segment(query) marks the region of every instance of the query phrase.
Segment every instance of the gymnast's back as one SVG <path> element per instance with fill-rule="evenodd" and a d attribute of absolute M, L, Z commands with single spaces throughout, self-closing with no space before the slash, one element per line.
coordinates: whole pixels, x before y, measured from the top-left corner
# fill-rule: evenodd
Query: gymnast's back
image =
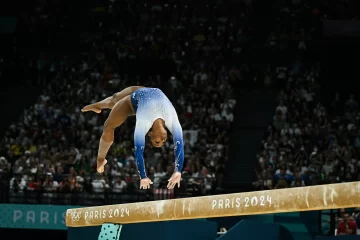
<path fill-rule="evenodd" d="M 144 121 L 153 123 L 156 119 L 160 118 L 164 120 L 167 125 L 171 123 L 175 116 L 177 120 L 177 115 L 175 110 L 172 104 L 165 94 L 161 90 L 157 88 L 150 88 L 144 87 L 138 89 L 131 94 L 131 102 L 133 107 L 136 114 L 137 120 Z"/>

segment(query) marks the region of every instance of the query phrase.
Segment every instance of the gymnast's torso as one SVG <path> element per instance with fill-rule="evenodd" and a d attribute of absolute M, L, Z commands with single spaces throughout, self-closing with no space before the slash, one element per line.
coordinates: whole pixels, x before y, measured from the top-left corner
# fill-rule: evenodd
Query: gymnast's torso
<path fill-rule="evenodd" d="M 136 119 L 137 125 L 143 125 L 146 131 L 150 130 L 154 121 L 159 118 L 165 121 L 165 126 L 172 132 L 172 125 L 173 121 L 178 121 L 177 113 L 172 104 L 165 94 L 161 90 L 157 88 L 148 88 L 144 87 L 137 90 L 131 94 L 131 103 L 136 115 Z"/>
<path fill-rule="evenodd" d="M 152 126 L 155 120 L 160 119 L 164 121 L 166 128 L 170 131 L 173 136 L 175 164 L 174 172 L 181 171 L 184 160 L 183 135 L 182 129 L 175 109 L 171 102 L 161 90 L 156 88 L 145 88 L 145 87 L 137 90 L 131 94 L 131 102 L 136 115 L 136 123 L 134 135 L 134 149 L 136 161 L 141 179 L 146 177 L 145 165 L 143 156 L 143 152 L 145 147 L 145 136 Z"/>

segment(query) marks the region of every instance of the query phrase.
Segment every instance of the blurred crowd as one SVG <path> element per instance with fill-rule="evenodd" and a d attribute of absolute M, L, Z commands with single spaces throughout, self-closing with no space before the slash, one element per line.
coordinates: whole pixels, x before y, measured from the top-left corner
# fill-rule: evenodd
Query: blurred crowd
<path fill-rule="evenodd" d="M 242 8 L 242 13 L 230 14 L 218 5 L 189 5 L 185 3 L 164 4 L 156 2 L 128 6 L 127 14 L 137 18 L 134 24 L 110 24 L 119 6 L 111 4 L 105 8 L 95 9 L 97 26 L 94 26 L 94 33 L 89 32 L 82 43 L 81 61 L 74 65 L 70 64 L 67 57 L 57 59 L 41 54 L 35 63 L 39 71 L 38 78 L 53 78 L 35 105 L 25 110 L 19 120 L 11 125 L 1 144 L 0 169 L 3 181 L 8 182 L 9 196 L 10 201 L 41 192 L 42 196 L 58 199 L 60 193 L 82 193 L 92 199 L 97 195 L 113 193 L 117 194 L 139 192 L 139 180 L 133 155 L 133 140 L 134 118 L 129 119 L 123 126 L 116 130 L 114 143 L 108 154 L 104 174 L 98 175 L 95 169 L 98 144 L 103 124 L 109 112 L 104 110 L 101 114 L 81 113 L 80 109 L 86 104 L 100 100 L 131 85 L 140 85 L 163 88 L 174 104 L 184 131 L 185 159 L 180 194 L 187 196 L 201 195 L 215 193 L 223 189 L 224 167 L 228 154 L 229 134 L 234 117 L 233 110 L 236 103 L 234 96 L 234 84 L 240 80 L 243 71 L 237 66 L 224 64 L 224 56 L 239 55 L 241 51 L 242 27 L 250 10 L 250 6 Z M 154 182 L 154 188 L 162 199 L 175 197 L 173 192 L 157 191 L 164 187 L 173 170 L 172 142 L 170 140 L 162 149 L 155 149 L 148 144 L 144 153 L 148 175 Z M 133 59 L 160 59 L 171 60 L 176 63 L 176 70 L 171 77 L 165 79 L 161 74 L 150 76 L 146 78 L 124 74 L 119 70 L 119 62 Z M 197 12 L 193 16 L 188 12 Z"/>
<path fill-rule="evenodd" d="M 267 41 L 267 46 L 278 51 L 290 49 L 294 61 L 276 63 L 268 68 L 265 80 L 270 83 L 275 81 L 280 89 L 278 96 L 278 105 L 275 110 L 275 115 L 266 133 L 257 157 L 259 167 L 257 171 L 259 179 L 253 185 L 258 189 L 267 189 L 293 187 L 318 184 L 327 182 L 332 183 L 358 180 L 360 176 L 358 169 L 360 165 L 359 138 L 359 112 L 358 103 L 354 95 L 340 97 L 340 93 L 334 93 L 332 104 L 323 104 L 319 95 L 321 66 L 318 62 L 310 63 L 303 58 L 316 35 L 316 25 L 299 22 L 300 28 L 292 27 L 276 26 L 277 31 L 271 32 Z M 292 15 L 291 8 L 287 8 L 287 14 Z M 344 101 L 345 97 L 349 98 Z"/>
<path fill-rule="evenodd" d="M 348 0 L 344 1 L 340 0 L 324 0 L 320 2 L 319 7 L 321 8 L 315 8 L 314 11 L 315 11 L 323 16 L 324 18 L 332 20 L 359 20 L 360 14 L 359 10 L 356 6 L 358 1 L 354 0 Z"/>
<path fill-rule="evenodd" d="M 267 133 L 266 139 L 262 145 L 262 150 L 258 155 L 258 161 L 260 166 L 259 181 L 254 183 L 257 188 L 264 189 L 295 187 L 327 183 L 335 183 L 356 181 L 360 179 L 359 171 L 360 163 L 359 141 L 360 137 L 358 124 L 359 116 L 358 104 L 353 95 L 349 96 L 344 106 L 339 103 L 339 95 L 337 94 L 329 108 L 324 107 L 316 98 L 314 87 L 314 82 L 308 86 L 293 87 L 290 92 L 284 91 L 279 94 L 279 103 L 274 120 Z"/>
<path fill-rule="evenodd" d="M 360 147 L 359 106 L 355 96 L 351 94 L 346 96 L 339 93 L 334 93 L 332 102 L 323 102 L 320 93 L 321 64 L 316 62 L 310 63 L 304 58 L 316 35 L 316 25 L 297 23 L 302 26 L 297 33 L 292 26 L 286 30 L 280 26 L 276 26 L 277 30 L 270 33 L 267 42 L 268 47 L 278 52 L 291 52 L 293 57 L 292 61 L 275 63 L 268 68 L 265 84 L 275 82 L 279 88 L 278 102 L 273 119 L 269 125 L 261 145 L 261 149 L 256 157 L 258 167 L 256 170 L 258 178 L 253 184 L 255 190 L 265 190 L 356 181 L 360 180 Z M 360 224 L 359 217 L 359 209 L 342 209 L 336 217 L 336 235 L 356 235 L 359 231 Z M 292 8 L 288 8 L 280 10 L 288 14 L 292 14 Z"/>

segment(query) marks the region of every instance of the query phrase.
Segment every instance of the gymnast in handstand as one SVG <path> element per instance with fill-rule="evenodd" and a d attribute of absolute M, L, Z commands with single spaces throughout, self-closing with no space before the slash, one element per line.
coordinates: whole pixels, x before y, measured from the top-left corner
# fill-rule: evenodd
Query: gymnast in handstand
<path fill-rule="evenodd" d="M 136 123 L 134 135 L 134 147 L 136 162 L 140 178 L 140 189 L 148 189 L 153 182 L 147 177 L 143 155 L 145 146 L 145 135 L 148 135 L 154 147 L 162 147 L 167 140 L 167 134 L 166 127 L 173 135 L 174 148 L 175 166 L 174 173 L 168 181 L 167 188 L 173 189 L 177 183 L 180 188 L 181 172 L 184 160 L 183 134 L 181 126 L 175 109 L 171 102 L 161 90 L 157 88 L 149 88 L 138 86 L 131 86 L 99 102 L 88 105 L 83 108 L 82 112 L 92 111 L 98 113 L 103 109 L 112 109 L 104 125 L 102 135 L 100 140 L 97 161 L 97 171 L 101 174 L 104 170 L 104 165 L 108 162 L 105 158 L 114 140 L 114 129 L 124 123 L 128 116 L 136 116 Z"/>

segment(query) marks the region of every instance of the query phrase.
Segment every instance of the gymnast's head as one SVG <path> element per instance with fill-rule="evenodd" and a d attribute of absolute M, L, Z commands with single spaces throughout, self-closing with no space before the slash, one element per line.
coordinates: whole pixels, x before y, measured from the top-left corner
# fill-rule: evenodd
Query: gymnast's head
<path fill-rule="evenodd" d="M 153 146 L 156 147 L 162 147 L 165 143 L 167 140 L 167 135 L 168 137 L 167 131 L 165 127 L 165 123 L 162 119 L 158 119 L 156 120 L 155 120 L 152 126 L 152 127 L 148 133 L 148 135 Z"/>

